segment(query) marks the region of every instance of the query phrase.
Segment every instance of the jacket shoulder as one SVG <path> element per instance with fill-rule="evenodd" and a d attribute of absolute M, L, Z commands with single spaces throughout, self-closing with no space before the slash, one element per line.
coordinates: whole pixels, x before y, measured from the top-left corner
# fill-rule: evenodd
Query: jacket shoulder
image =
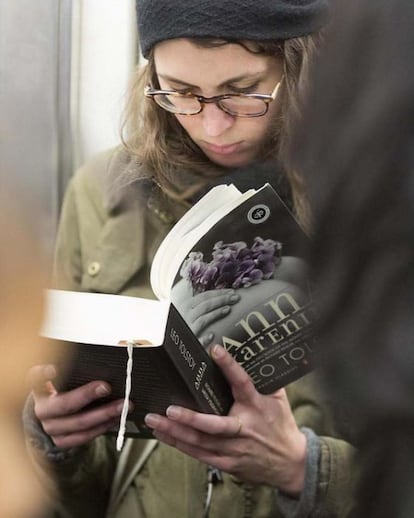
<path fill-rule="evenodd" d="M 124 175 L 124 171 L 131 168 L 131 160 L 126 152 L 119 148 L 113 148 L 102 152 L 92 157 L 81 166 L 75 173 L 71 181 L 73 188 L 78 195 L 88 196 L 89 198 L 100 199 L 103 206 L 110 210 L 115 204 L 110 201 L 113 197 L 111 192 L 111 188 L 115 178 L 118 178 Z M 118 196 L 117 202 L 121 201 L 121 196 Z"/>

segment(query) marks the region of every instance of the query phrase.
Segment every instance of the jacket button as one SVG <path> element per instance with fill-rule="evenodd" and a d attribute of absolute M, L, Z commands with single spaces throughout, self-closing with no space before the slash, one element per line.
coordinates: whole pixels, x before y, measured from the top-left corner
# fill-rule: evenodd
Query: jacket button
<path fill-rule="evenodd" d="M 89 276 L 93 277 L 97 275 L 99 272 L 101 268 L 101 266 L 99 262 L 93 261 L 95 262 L 91 262 L 88 266 L 87 273 L 88 271 Z"/>

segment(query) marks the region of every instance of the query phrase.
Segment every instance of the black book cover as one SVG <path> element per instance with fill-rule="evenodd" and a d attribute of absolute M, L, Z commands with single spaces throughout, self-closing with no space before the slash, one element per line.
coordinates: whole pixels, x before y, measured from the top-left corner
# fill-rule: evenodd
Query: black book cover
<path fill-rule="evenodd" d="M 220 220 L 199 240 L 188 255 L 175 279 L 170 297 L 189 325 L 194 329 L 193 322 L 188 319 L 189 300 L 193 299 L 193 309 L 213 300 L 212 296 L 216 291 L 218 300 L 222 289 L 233 289 L 239 301 L 224 307 L 228 313 L 214 321 L 197 334 L 206 346 L 207 335 L 212 336 L 210 343 L 218 343 L 224 346 L 248 372 L 260 393 L 270 393 L 304 375 L 313 368 L 315 345 L 314 327 L 315 315 L 305 261 L 301 256 L 305 248 L 304 243 L 308 238 L 290 211 L 270 185 L 266 185 Z"/>
<path fill-rule="evenodd" d="M 132 437 L 152 437 L 151 431 L 145 426 L 144 416 L 149 412 L 164 414 L 168 406 L 174 404 L 207 413 L 226 414 L 233 401 L 230 389 L 221 372 L 199 342 L 175 308 L 171 305 L 168 314 L 163 345 L 157 346 L 136 345 L 132 348 L 131 394 L 129 399 L 133 402 L 134 408 L 128 415 L 126 426 L 126 435 Z M 61 340 L 65 354 L 57 361 L 57 369 L 60 374 L 55 384 L 58 391 L 71 390 L 97 379 L 107 381 L 112 387 L 111 394 L 92 403 L 89 408 L 111 401 L 124 398 L 128 354 L 127 347 L 123 345 L 101 345 Z M 131 302 L 135 302 L 139 305 L 139 299 L 131 298 Z M 78 294 L 83 298 L 89 294 Z"/>

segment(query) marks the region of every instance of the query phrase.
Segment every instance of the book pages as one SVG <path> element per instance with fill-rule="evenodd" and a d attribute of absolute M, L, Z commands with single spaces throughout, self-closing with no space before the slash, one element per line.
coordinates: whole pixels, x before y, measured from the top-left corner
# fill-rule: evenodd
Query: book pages
<path fill-rule="evenodd" d="M 144 340 L 155 345 L 161 345 L 163 341 L 169 306 L 167 302 L 126 296 L 56 290 L 49 290 L 46 294 L 46 311 L 41 334 L 50 338 L 75 342 L 104 345 L 117 345 L 122 341 L 137 341 Z"/>
<path fill-rule="evenodd" d="M 219 185 L 211 189 L 199 202 L 195 204 L 173 228 L 161 244 L 154 258 L 151 269 L 151 287 L 159 300 L 169 300 L 172 286 L 182 263 L 189 252 L 197 242 L 204 235 L 220 220 L 238 206 L 257 192 L 254 188 L 242 193 L 232 184 L 230 185 Z"/>

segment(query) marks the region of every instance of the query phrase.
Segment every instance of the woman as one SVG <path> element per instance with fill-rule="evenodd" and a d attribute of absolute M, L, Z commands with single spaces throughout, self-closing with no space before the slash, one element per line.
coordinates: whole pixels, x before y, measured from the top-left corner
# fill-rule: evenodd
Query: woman
<path fill-rule="evenodd" d="M 174 1 L 167 8 L 162 0 L 137 1 L 141 49 L 148 62 L 133 84 L 124 148 L 104 154 L 76 174 L 66 196 L 57 244 L 56 267 L 57 286 L 69 289 L 150 296 L 148 270 L 156 248 L 173 223 L 209 185 L 229 181 L 262 185 L 270 175 L 275 186 L 275 168 L 282 155 L 298 95 L 315 42 L 311 34 L 319 29 L 326 6 L 321 0 L 202 2 Z M 333 433 L 331 424 L 313 389 L 311 377 L 302 380 L 285 390 L 266 397 L 256 393 L 245 372 L 219 348 L 214 350 L 216 360 L 232 385 L 235 403 L 228 417 L 207 416 L 171 406 L 167 416 L 147 415 L 147 425 L 153 429 L 155 436 L 174 447 L 155 441 L 129 441 L 118 458 L 112 439 L 102 435 L 120 419 L 119 401 L 91 411 L 83 407 L 111 390 L 100 380 L 65 394 L 44 388 L 51 378 L 40 365 L 35 371 L 33 419 L 28 433 L 54 465 L 61 503 L 70 516 L 203 517 L 278 517 L 277 505 L 285 505 L 285 511 L 307 515 L 317 509 L 321 499 L 325 504 L 343 472 L 331 471 L 331 455 L 346 460 L 350 447 L 333 439 L 320 440 L 315 433 Z M 298 179 L 290 172 L 293 199 L 300 214 L 303 200 Z M 218 305 L 235 303 L 229 293 Z M 331 501 L 335 513 L 342 506 Z"/>

